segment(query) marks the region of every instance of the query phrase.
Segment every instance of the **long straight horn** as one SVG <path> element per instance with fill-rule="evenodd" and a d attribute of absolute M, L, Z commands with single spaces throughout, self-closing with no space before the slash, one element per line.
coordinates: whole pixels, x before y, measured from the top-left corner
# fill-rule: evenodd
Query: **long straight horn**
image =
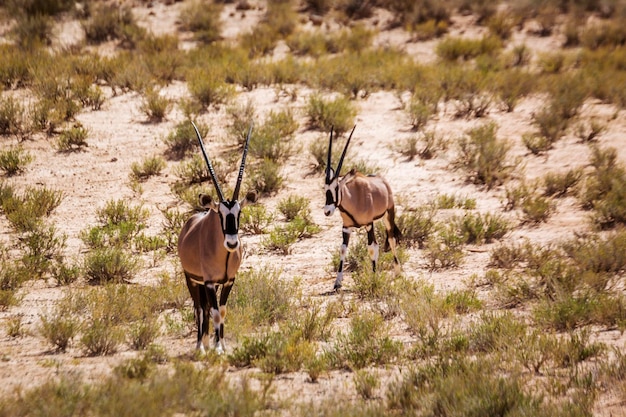
<path fill-rule="evenodd" d="M 331 165 L 332 151 L 333 128 L 333 126 L 332 125 L 331 127 L 330 134 L 330 138 L 329 142 L 326 169 L 326 179 L 328 183 L 330 180 Z"/>
<path fill-rule="evenodd" d="M 244 147 L 241 163 L 237 180 L 232 200 L 234 201 L 238 199 L 239 192 L 244 172 L 246 158 L 253 125 L 251 123 L 249 130 Z"/>
<path fill-rule="evenodd" d="M 353 133 L 356 127 L 356 125 L 355 125 L 352 130 L 347 141 L 339 161 L 335 175 L 337 178 L 340 174 L 341 170 L 344 159 L 345 156 Z"/>
<path fill-rule="evenodd" d="M 211 177 L 220 201 L 225 201 L 223 194 L 219 185 L 217 179 L 214 169 L 209 159 L 205 150 L 202 138 L 197 127 L 193 121 L 191 121 L 196 133 L 201 149 L 204 158 L 208 168 Z"/>

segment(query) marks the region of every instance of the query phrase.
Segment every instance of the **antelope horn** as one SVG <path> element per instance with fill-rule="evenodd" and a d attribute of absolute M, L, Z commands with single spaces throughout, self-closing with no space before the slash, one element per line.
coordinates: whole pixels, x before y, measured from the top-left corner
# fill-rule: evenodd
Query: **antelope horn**
<path fill-rule="evenodd" d="M 204 146 L 203 141 L 197 127 L 193 121 L 191 121 L 196 133 L 201 149 L 204 158 L 208 168 L 211 177 L 220 201 L 225 201 L 223 194 L 218 183 L 216 175 L 213 167 L 206 153 Z"/>
<path fill-rule="evenodd" d="M 347 149 L 349 144 L 352 137 L 352 135 L 356 127 L 356 125 L 355 125 L 352 130 L 347 141 L 339 161 L 335 175 L 337 178 L 340 174 L 345 155 L 346 155 Z"/>
<path fill-rule="evenodd" d="M 234 201 L 238 199 L 239 191 L 243 176 L 245 165 L 246 158 L 253 125 L 251 123 L 244 147 L 242 158 L 238 176 L 232 200 Z"/>
<path fill-rule="evenodd" d="M 327 163 L 326 168 L 326 177 L 327 183 L 330 179 L 331 162 L 332 154 L 332 146 L 333 130 L 333 126 L 331 126 L 330 137 L 328 149 Z"/>

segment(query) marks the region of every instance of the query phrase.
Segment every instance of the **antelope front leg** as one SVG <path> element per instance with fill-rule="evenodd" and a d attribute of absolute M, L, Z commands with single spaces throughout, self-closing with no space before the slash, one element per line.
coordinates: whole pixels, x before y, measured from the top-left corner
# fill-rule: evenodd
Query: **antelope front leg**
<path fill-rule="evenodd" d="M 377 242 L 376 242 L 374 225 L 371 222 L 366 228 L 368 240 L 368 253 L 372 262 L 372 267 L 374 272 L 376 272 L 376 266 L 379 254 L 379 246 Z"/>
<path fill-rule="evenodd" d="M 217 296 L 216 288 L 214 284 L 210 283 L 205 283 L 205 286 L 210 306 L 211 316 L 213 320 L 214 329 L 215 333 L 215 348 L 218 353 L 224 353 L 219 343 L 220 339 L 221 317 L 218 307 Z"/>
<path fill-rule="evenodd" d="M 223 353 L 226 349 L 225 345 L 224 334 L 224 326 L 225 318 L 227 311 L 226 305 L 228 297 L 234 283 L 234 278 L 230 279 L 222 288 L 220 296 L 219 314 L 220 318 L 219 331 L 219 343 L 220 347 L 218 349 L 218 341 L 216 341 L 216 349 L 220 350 L 220 348 Z"/>
<path fill-rule="evenodd" d="M 336 280 L 334 286 L 334 290 L 340 289 L 342 285 L 343 275 L 343 268 L 344 264 L 351 233 L 353 229 L 348 227 L 343 227 L 342 232 L 343 241 L 340 252 L 340 261 L 337 275 Z"/>

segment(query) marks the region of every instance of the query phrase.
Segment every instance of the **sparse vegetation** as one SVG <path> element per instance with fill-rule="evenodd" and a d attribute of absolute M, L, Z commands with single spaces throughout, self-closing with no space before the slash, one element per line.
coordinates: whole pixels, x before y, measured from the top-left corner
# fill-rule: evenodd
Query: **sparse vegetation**
<path fill-rule="evenodd" d="M 65 0 L 6 0 L 0 6 L 0 172 L 0 309 L 6 334 L 0 360 L 12 375 L 38 375 L 33 384 L 16 390 L 12 378 L 0 403 L 0 415 L 196 415 L 200 410 L 207 415 L 524 415 L 560 417 L 618 414 L 624 401 L 626 366 L 618 335 L 626 329 L 624 285 L 626 170 L 619 141 L 626 98 L 624 15 L 621 2 L 417 0 L 370 1 L 270 0 L 266 2 L 184 2 L 178 16 L 160 16 L 173 2 L 114 4 Z M 230 195 L 241 146 L 250 126 L 254 126 L 244 185 L 262 193 L 261 203 L 243 208 L 240 227 L 245 257 L 229 301 L 227 355 L 193 353 L 194 314 L 176 252 L 178 233 L 203 192 L 216 197 L 190 119 L 197 123 L 225 195 Z M 391 272 L 392 255 L 382 251 L 382 224 L 375 229 L 382 253 L 375 273 L 363 231 L 353 234 L 345 264 L 344 290 L 328 292 L 339 260 L 340 226 L 337 217 L 321 222 L 322 187 L 330 127 L 337 133 L 332 161 L 337 161 L 348 132 L 358 124 L 343 173 L 355 168 L 365 174 L 387 172 L 394 190 L 402 270 Z M 309 403 L 307 395 L 290 395 L 309 382 L 322 381 L 325 393 Z M 84 379 L 67 366 L 82 368 L 87 361 L 103 371 Z M 26 355 L 12 345 L 43 346 L 43 355 Z M 172 352 L 172 337 L 189 347 Z"/>

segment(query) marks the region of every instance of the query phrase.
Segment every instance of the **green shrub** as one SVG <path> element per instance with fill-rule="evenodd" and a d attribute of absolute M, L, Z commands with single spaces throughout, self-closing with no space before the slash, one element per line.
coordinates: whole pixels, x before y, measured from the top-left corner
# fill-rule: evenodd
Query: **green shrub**
<path fill-rule="evenodd" d="M 240 229 L 244 232 L 254 234 L 261 234 L 266 233 L 267 228 L 273 223 L 274 217 L 272 213 L 268 212 L 265 206 L 261 205 L 253 205 L 244 207 L 241 214 Z"/>
<path fill-rule="evenodd" d="M 148 118 L 152 122 L 161 122 L 166 116 L 172 105 L 172 101 L 168 98 L 160 94 L 158 90 L 150 88 L 144 93 L 140 109 Z"/>
<path fill-rule="evenodd" d="M 160 334 L 160 325 L 155 318 L 149 318 L 132 323 L 129 330 L 129 341 L 132 348 L 138 350 L 144 350 L 148 348 Z"/>
<path fill-rule="evenodd" d="M 439 57 L 448 61 L 455 61 L 459 59 L 468 60 L 486 54 L 493 54 L 503 48 L 500 39 L 490 36 L 486 36 L 481 39 L 472 39 L 452 37 L 448 37 L 438 43 L 436 47 L 436 52 Z"/>
<path fill-rule="evenodd" d="M 547 196 L 553 196 L 557 198 L 563 197 L 569 194 L 578 185 L 582 178 L 584 172 L 580 169 L 573 169 L 561 174 L 553 173 L 549 173 L 544 176 L 543 181 L 545 191 L 543 192 Z"/>
<path fill-rule="evenodd" d="M 463 237 L 464 242 L 470 244 L 475 244 L 490 243 L 494 240 L 504 237 L 509 230 L 508 222 L 500 215 L 496 214 L 487 213 L 483 215 L 479 213 L 467 213 L 462 217 L 455 217 L 452 222 L 454 227 L 458 229 L 459 234 Z"/>
<path fill-rule="evenodd" d="M 362 369 L 357 371 L 354 375 L 353 379 L 355 386 L 355 388 L 360 397 L 364 399 L 372 399 L 374 395 L 374 390 L 378 388 L 380 384 L 380 380 L 375 374 Z"/>
<path fill-rule="evenodd" d="M 352 316 L 348 333 L 340 333 L 331 349 L 327 351 L 330 362 L 336 368 L 344 368 L 357 370 L 374 365 L 383 365 L 392 363 L 399 358 L 402 351 L 402 345 L 398 342 L 392 340 L 388 335 L 388 330 L 383 321 L 382 317 L 372 312 L 364 311 L 359 314 Z"/>
<path fill-rule="evenodd" d="M 309 98 L 305 109 L 309 122 L 309 128 L 318 129 L 329 133 L 332 127 L 337 136 L 340 136 L 354 125 L 354 121 L 357 111 L 349 100 L 343 97 L 338 97 L 333 100 L 326 100 L 319 94 L 312 94 Z"/>
<path fill-rule="evenodd" d="M 464 255 L 462 248 L 465 238 L 457 233 L 454 228 L 449 225 L 439 230 L 438 234 L 428 239 L 425 246 L 427 263 L 430 270 L 446 269 L 456 267 L 460 265 L 463 259 Z"/>
<path fill-rule="evenodd" d="M 14 98 L 9 96 L 4 98 L 0 97 L 0 135 L 16 135 L 21 131 L 24 109 L 22 105 Z"/>
<path fill-rule="evenodd" d="M 219 18 L 220 14 L 224 6 L 218 3 L 205 4 L 200 1 L 193 1 L 185 6 L 180 13 L 180 17 L 183 29 L 194 32 L 194 38 L 203 43 L 211 43 L 220 39 L 222 28 L 222 23 Z"/>
<path fill-rule="evenodd" d="M 88 19 L 82 22 L 86 38 L 89 43 L 98 44 L 110 40 L 119 40 L 128 44 L 132 45 L 145 35 L 145 30 L 139 28 L 136 23 L 132 11 L 129 7 L 125 6 L 120 9 L 117 5 L 113 5 L 94 3 L 89 11 L 90 15 Z"/>
<path fill-rule="evenodd" d="M 22 147 L 18 145 L 19 146 L 12 146 L 7 149 L 0 151 L 0 169 L 8 176 L 13 176 L 23 172 L 26 165 L 30 163 L 33 159 L 30 153 L 26 151 L 24 151 Z"/>
<path fill-rule="evenodd" d="M 238 317 L 240 321 L 248 320 L 251 326 L 271 325 L 288 317 L 294 302 L 294 292 L 297 288 L 295 284 L 283 279 L 281 271 L 268 266 L 263 266 L 259 269 L 254 269 L 240 272 L 229 299 L 229 306 L 233 317 Z"/>
<path fill-rule="evenodd" d="M 280 112 L 270 111 L 264 123 L 253 130 L 250 141 L 250 154 L 260 159 L 267 159 L 277 162 L 283 161 L 289 158 L 294 152 L 293 138 L 298 125 L 291 111 L 288 109 Z"/>
<path fill-rule="evenodd" d="M 115 247 L 110 248 L 101 248 L 92 250 L 85 256 L 84 267 L 86 276 L 89 282 L 94 284 L 117 283 L 126 282 L 133 278 L 138 266 L 138 260 L 121 248 Z"/>
<path fill-rule="evenodd" d="M 4 212 L 12 227 L 19 232 L 27 232 L 37 230 L 41 224 L 42 218 L 50 215 L 60 204 L 63 198 L 62 192 L 44 187 L 27 187 L 21 195 L 16 193 L 11 190 L 5 195 L 1 202 L 1 208 Z"/>
<path fill-rule="evenodd" d="M 547 221 L 548 217 L 555 211 L 555 204 L 551 199 L 538 195 L 530 195 L 522 201 L 521 206 L 524 218 L 522 221 L 536 224 Z"/>
<path fill-rule="evenodd" d="M 57 259 L 61 256 L 61 252 L 65 247 L 67 236 L 63 234 L 59 237 L 57 230 L 54 226 L 41 226 L 34 229 L 23 233 L 20 243 L 23 253 L 21 259 L 25 268 L 33 278 L 41 278 L 50 271 L 53 265 L 53 259 Z"/>
<path fill-rule="evenodd" d="M 84 329 L 80 340 L 85 351 L 89 356 L 108 355 L 115 353 L 124 339 L 124 332 L 122 328 L 107 321 L 94 319 L 84 321 Z"/>
<path fill-rule="evenodd" d="M 73 314 L 72 307 L 73 300 L 71 293 L 67 293 L 59 302 L 51 312 L 45 312 L 40 315 L 41 324 L 40 330 L 44 338 L 59 351 L 64 353 L 80 330 L 80 320 Z"/>
<path fill-rule="evenodd" d="M 310 201 L 308 198 L 294 195 L 290 195 L 290 196 L 279 201 L 277 208 L 281 213 L 284 217 L 287 222 L 294 220 L 299 215 L 306 218 L 310 216 L 310 207 L 309 209 Z"/>
<path fill-rule="evenodd" d="M 234 87 L 228 84 L 224 81 L 220 70 L 216 68 L 206 68 L 195 68 L 191 70 L 187 77 L 189 91 L 191 95 L 203 108 L 207 108 L 211 106 L 218 106 L 227 103 L 234 93 Z"/>
<path fill-rule="evenodd" d="M 249 189 L 257 190 L 258 192 L 266 194 L 273 194 L 282 188 L 284 180 L 284 178 L 280 173 L 282 167 L 280 164 L 269 159 L 264 159 L 257 165 L 252 165 L 246 180 Z"/>
<path fill-rule="evenodd" d="M 418 248 L 423 249 L 425 244 L 436 229 L 436 222 L 434 218 L 436 211 L 434 207 L 430 206 L 419 206 L 413 211 L 406 211 L 396 218 L 396 223 L 402 234 L 402 242 L 411 245 L 417 245 Z"/>
<path fill-rule="evenodd" d="M 168 148 L 168 155 L 179 160 L 198 146 L 198 142 L 196 134 L 192 124 L 187 121 L 176 124 L 174 131 L 169 133 L 164 141 Z M 209 130 L 208 124 L 196 121 L 196 125 L 202 137 L 205 138 Z"/>
<path fill-rule="evenodd" d="M 62 131 L 57 141 L 57 149 L 61 152 L 73 152 L 82 150 L 82 148 L 88 146 L 87 139 L 89 133 L 87 129 L 83 127 L 81 123 L 77 123 L 70 128 Z"/>
<path fill-rule="evenodd" d="M 495 79 L 495 90 L 500 100 L 503 104 L 507 112 L 512 112 L 520 100 L 532 93 L 535 87 L 535 77 L 529 72 L 514 68 L 510 70 L 499 72 Z"/>
<path fill-rule="evenodd" d="M 548 131 L 547 127 L 539 127 L 542 134 L 524 133 L 522 136 L 522 141 L 526 148 L 534 155 L 539 155 L 543 154 L 549 150 L 553 148 L 553 144 L 554 140 L 547 136 L 546 134 L 552 137 L 555 135 L 560 137 L 560 131 L 553 134 Z M 537 119 L 536 120 L 537 123 L 544 123 L 544 121 Z M 558 125 L 556 129 L 560 129 Z M 539 117 L 544 117 L 540 115 Z"/>
<path fill-rule="evenodd" d="M 459 153 L 456 164 L 465 168 L 469 173 L 469 177 L 474 183 L 483 184 L 489 189 L 498 184 L 502 183 L 509 175 L 514 166 L 507 165 L 507 155 L 511 145 L 506 141 L 497 139 L 496 135 L 497 125 L 492 122 L 468 130 L 458 143 Z"/>
<path fill-rule="evenodd" d="M 147 179 L 152 176 L 160 175 L 161 171 L 166 167 L 166 163 L 161 157 L 157 156 L 145 157 L 141 163 L 135 162 L 131 164 L 131 178 L 137 180 L 142 181 Z"/>

